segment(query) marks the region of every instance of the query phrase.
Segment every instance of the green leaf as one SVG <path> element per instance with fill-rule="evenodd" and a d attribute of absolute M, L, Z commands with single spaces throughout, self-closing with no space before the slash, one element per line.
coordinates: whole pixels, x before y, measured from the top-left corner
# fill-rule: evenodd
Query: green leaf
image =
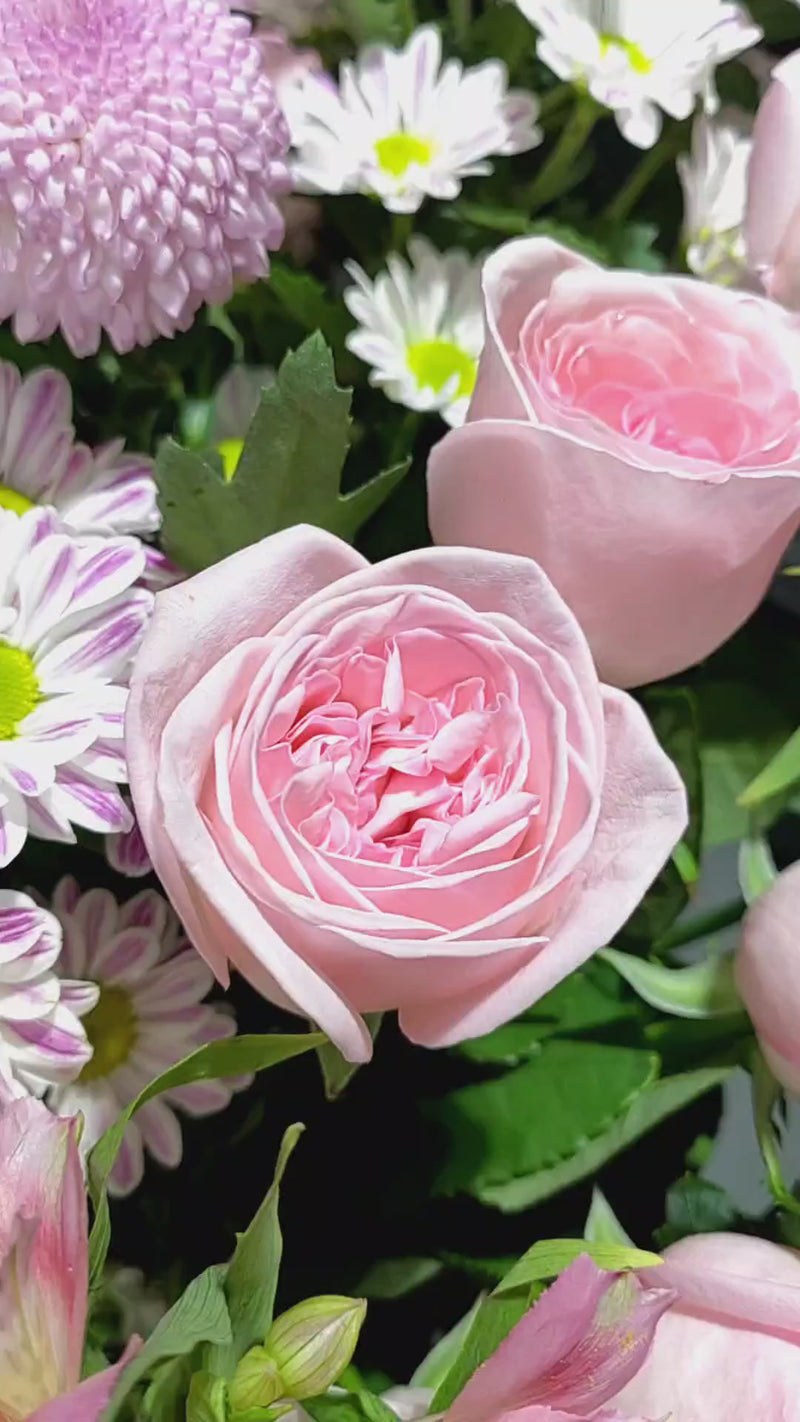
<path fill-rule="evenodd" d="M 663 1262 L 658 1255 L 620 1243 L 593 1243 L 585 1239 L 579 1240 L 557 1239 L 538 1242 L 525 1253 L 495 1289 L 494 1295 L 504 1295 L 525 1285 L 530 1286 L 556 1277 L 580 1256 L 588 1254 L 601 1269 L 617 1272 L 654 1267 Z"/>
<path fill-rule="evenodd" d="M 361 1279 L 355 1288 L 355 1294 L 372 1299 L 399 1299 L 418 1289 L 442 1272 L 443 1265 L 439 1260 L 426 1257 L 409 1257 L 398 1259 L 389 1259 L 376 1262 Z"/>
<path fill-rule="evenodd" d="M 585 1240 L 593 1244 L 603 1244 L 622 1245 L 633 1247 L 633 1242 L 622 1227 L 604 1194 L 596 1185 L 593 1190 L 591 1205 L 584 1231 Z"/>
<path fill-rule="evenodd" d="M 213 1376 L 205 1371 L 192 1376 L 186 1407 L 186 1422 L 227 1422 L 228 1411 L 227 1385 L 225 1379 Z"/>
<path fill-rule="evenodd" d="M 740 797 L 781 748 L 792 728 L 792 721 L 787 725 L 786 713 L 770 689 L 736 680 L 720 680 L 698 687 L 704 795 L 704 843 L 706 847 L 743 839 L 752 829 L 747 810 L 740 802 Z"/>
<path fill-rule="evenodd" d="M 405 31 L 400 0 L 340 0 L 340 7 L 346 26 L 357 46 L 362 46 L 371 42 L 395 42 L 405 38 Z"/>
<path fill-rule="evenodd" d="M 723 1016 L 742 1011 L 742 1003 L 735 986 L 733 956 L 712 953 L 705 961 L 682 968 L 671 968 L 608 948 L 600 952 L 601 959 L 613 966 L 643 1000 L 659 1011 L 694 1020 Z"/>
<path fill-rule="evenodd" d="M 800 1215 L 800 1201 L 788 1187 L 784 1177 L 775 1117 L 782 1098 L 782 1090 L 769 1068 L 759 1048 L 754 1045 L 751 1057 L 751 1068 L 754 1116 L 757 1138 L 765 1167 L 769 1186 L 775 1200 L 780 1207 L 794 1215 Z"/>
<path fill-rule="evenodd" d="M 414 1387 L 423 1387 L 435 1390 L 440 1387 L 460 1352 L 483 1301 L 480 1296 L 466 1315 L 437 1342 L 411 1377 L 410 1385 Z"/>
<path fill-rule="evenodd" d="M 185 1401 L 190 1384 L 192 1372 L 192 1363 L 190 1357 L 179 1357 L 159 1366 L 154 1373 L 142 1401 L 142 1415 L 149 1422 L 185 1422 Z"/>
<path fill-rule="evenodd" d="M 666 1209 L 666 1223 L 656 1233 L 659 1246 L 665 1248 L 680 1239 L 695 1234 L 702 1234 L 731 1229 L 738 1221 L 738 1210 L 726 1190 L 690 1171 L 671 1186 L 667 1194 Z"/>
<path fill-rule="evenodd" d="M 353 321 L 343 302 L 333 300 L 328 296 L 322 283 L 310 272 L 295 270 L 278 261 L 273 261 L 270 274 L 270 288 L 285 310 L 309 333 L 319 331 L 334 349 L 342 348 L 347 332 L 353 327 Z"/>
<path fill-rule="evenodd" d="M 749 905 L 769 888 L 777 877 L 777 870 L 768 841 L 765 836 L 756 835 L 745 839 L 740 844 L 738 858 L 738 879 L 744 901 Z"/>
<path fill-rule="evenodd" d="M 722 1085 L 734 1069 L 730 1066 L 704 1068 L 659 1079 L 638 1095 L 603 1135 L 588 1140 L 566 1159 L 536 1172 L 498 1185 L 481 1187 L 479 1194 L 481 1200 L 506 1212 L 517 1212 L 545 1200 L 581 1180 L 596 1174 L 602 1166 L 662 1121 L 711 1090 Z"/>
<path fill-rule="evenodd" d="M 123 1403 L 134 1387 L 148 1375 L 156 1365 L 166 1359 L 188 1355 L 200 1343 L 222 1344 L 231 1338 L 231 1326 L 223 1284 L 224 1266 L 212 1266 L 190 1283 L 182 1296 L 160 1321 L 137 1356 L 122 1373 L 104 1416 L 104 1422 L 114 1422 Z"/>
<path fill-rule="evenodd" d="M 485 1200 L 517 1178 L 535 1177 L 574 1156 L 589 1140 L 603 1136 L 653 1080 L 659 1061 L 650 1051 L 589 1041 L 551 1039 L 533 1061 L 494 1080 L 465 1087 L 429 1107 L 430 1113 L 445 1129 L 449 1137 L 448 1160 L 434 1188 L 441 1194 L 465 1190 Z M 546 1103 L 546 1109 L 537 1113 L 536 1130 L 531 1130 L 531 1102 Z"/>
<path fill-rule="evenodd" d="M 396 1415 L 379 1397 L 363 1388 L 356 1393 L 330 1392 L 315 1398 L 303 1400 L 303 1409 L 310 1415 L 314 1422 L 397 1422 Z"/>
<path fill-rule="evenodd" d="M 323 1033 L 293 1035 L 263 1035 L 241 1036 L 213 1042 L 201 1047 L 151 1082 L 125 1109 L 99 1140 L 90 1154 L 88 1166 L 89 1190 L 95 1214 L 89 1244 L 90 1287 L 94 1289 L 100 1285 L 110 1239 L 110 1223 L 106 1187 L 128 1124 L 137 1111 L 148 1102 L 168 1090 L 195 1082 L 259 1072 L 318 1047 L 324 1039 Z"/>
<path fill-rule="evenodd" d="M 303 1124 L 294 1124 L 288 1128 L 283 1137 L 272 1183 L 259 1209 L 245 1232 L 238 1237 L 235 1252 L 226 1273 L 225 1288 L 231 1322 L 231 1337 L 227 1345 L 208 1354 L 207 1365 L 212 1371 L 230 1375 L 243 1355 L 254 1345 L 263 1343 L 272 1323 L 282 1251 L 282 1238 L 278 1214 L 280 1188 L 285 1169 L 304 1129 Z"/>
<path fill-rule="evenodd" d="M 326 1098 L 330 1101 L 336 1100 L 344 1091 L 359 1069 L 360 1064 L 347 1061 L 336 1046 L 328 1040 L 316 1051 L 322 1069 Z M 377 1038 L 385 1013 L 364 1013 L 364 1019 L 374 1043 Z"/>
<path fill-rule="evenodd" d="M 753 809 L 776 797 L 794 789 L 800 782 L 800 728 L 798 728 L 767 765 L 743 791 L 738 798 L 738 804 L 746 809 Z"/>
<path fill-rule="evenodd" d="M 596 1032 L 622 1022 L 635 1020 L 637 1016 L 636 1004 L 623 999 L 615 990 L 617 981 L 612 973 L 603 974 L 610 982 L 611 991 L 607 991 L 594 965 L 591 969 L 576 971 L 514 1021 L 482 1037 L 459 1044 L 458 1053 L 476 1062 L 515 1065 L 540 1053 L 544 1042 L 555 1034 L 567 1036 Z"/>
<path fill-rule="evenodd" d="M 478 1367 L 492 1355 L 528 1310 L 531 1300 L 531 1292 L 527 1287 L 512 1293 L 501 1295 L 493 1294 L 481 1300 L 455 1359 L 435 1392 L 430 1408 L 431 1415 L 445 1411 L 457 1397 Z"/>
<path fill-rule="evenodd" d="M 351 393 L 336 386 L 332 356 L 322 337 L 315 334 L 283 359 L 274 384 L 265 389 L 246 436 L 237 469 L 232 479 L 226 481 L 218 455 L 191 453 L 168 439 L 160 448 L 155 465 L 163 522 L 163 543 L 169 555 L 190 572 L 198 571 L 273 533 L 301 522 L 309 522 L 349 540 L 385 501 L 407 472 L 408 462 L 388 470 L 343 497 L 340 493 L 341 474 L 349 443 Z"/>

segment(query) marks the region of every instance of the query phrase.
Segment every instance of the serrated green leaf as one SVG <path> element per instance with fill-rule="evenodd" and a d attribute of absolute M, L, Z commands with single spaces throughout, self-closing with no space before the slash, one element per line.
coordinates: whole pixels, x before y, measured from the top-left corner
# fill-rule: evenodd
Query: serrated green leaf
<path fill-rule="evenodd" d="M 225 1266 L 212 1266 L 191 1282 L 179 1300 L 159 1322 L 139 1353 L 123 1372 L 104 1414 L 104 1422 L 113 1422 L 119 1415 L 122 1405 L 135 1386 L 150 1374 L 153 1368 L 164 1360 L 190 1354 L 199 1343 L 222 1344 L 231 1338 L 231 1326 L 223 1284 Z"/>
<path fill-rule="evenodd" d="M 735 985 L 732 955 L 712 954 L 704 961 L 682 968 L 671 968 L 609 948 L 600 952 L 601 959 L 613 966 L 645 1002 L 660 1011 L 693 1020 L 724 1016 L 742 1011 L 742 1004 Z"/>
<path fill-rule="evenodd" d="M 282 1237 L 278 1214 L 280 1187 L 286 1167 L 304 1129 L 300 1123 L 289 1126 L 283 1137 L 272 1183 L 260 1207 L 247 1229 L 239 1236 L 234 1254 L 226 1274 L 225 1289 L 231 1321 L 231 1339 L 208 1355 L 207 1366 L 211 1371 L 230 1376 L 241 1358 L 252 1346 L 263 1343 L 272 1322 L 282 1251 Z"/>
<path fill-rule="evenodd" d="M 341 474 L 349 443 L 351 393 L 336 386 L 332 356 L 322 337 L 315 334 L 283 359 L 274 384 L 265 389 L 247 433 L 234 477 L 225 479 L 220 458 L 213 451 L 202 454 L 185 450 L 169 439 L 160 448 L 156 463 L 156 477 L 163 520 L 162 539 L 168 554 L 189 572 L 196 572 L 269 535 L 305 521 L 350 540 L 393 491 L 407 472 L 408 461 L 384 472 L 346 495 L 340 493 Z"/>
<path fill-rule="evenodd" d="M 571 1158 L 591 1140 L 603 1136 L 653 1080 L 659 1061 L 649 1050 L 590 1041 L 550 1039 L 535 1059 L 495 1080 L 465 1087 L 431 1106 L 430 1112 L 449 1136 L 448 1160 L 434 1186 L 438 1194 L 463 1190 L 482 1198 L 520 1177 L 533 1177 Z M 531 1102 L 539 1103 L 535 1131 L 530 1128 Z"/>
<path fill-rule="evenodd" d="M 531 1207 L 585 1178 L 595 1175 L 602 1166 L 662 1121 L 727 1080 L 733 1068 L 729 1066 L 704 1068 L 663 1078 L 638 1095 L 606 1132 L 581 1146 L 572 1156 L 539 1171 L 501 1184 L 483 1186 L 478 1193 L 483 1202 L 512 1213 Z"/>
<path fill-rule="evenodd" d="M 104 1133 L 91 1152 L 88 1164 L 89 1191 L 95 1214 L 89 1244 L 90 1287 L 94 1289 L 100 1284 L 110 1241 L 110 1222 L 106 1186 L 128 1124 L 137 1111 L 148 1102 L 168 1090 L 195 1082 L 260 1072 L 315 1048 L 325 1039 L 319 1032 L 297 1035 L 265 1035 L 241 1036 L 212 1042 L 200 1048 L 155 1079 L 122 1112 L 115 1123 Z"/>
<path fill-rule="evenodd" d="M 530 1286 L 556 1277 L 579 1257 L 588 1254 L 601 1269 L 617 1272 L 654 1267 L 663 1262 L 658 1255 L 628 1245 L 616 1243 L 593 1243 L 587 1240 L 570 1240 L 559 1239 L 539 1241 L 521 1257 L 493 1292 L 497 1295 L 504 1295 L 525 1285 Z"/>

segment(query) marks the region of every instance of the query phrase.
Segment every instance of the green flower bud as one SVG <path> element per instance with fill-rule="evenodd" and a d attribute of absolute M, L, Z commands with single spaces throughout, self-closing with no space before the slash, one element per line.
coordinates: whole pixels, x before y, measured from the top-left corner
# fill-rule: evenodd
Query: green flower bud
<path fill-rule="evenodd" d="M 322 1394 L 339 1378 L 352 1359 L 366 1312 L 366 1300 L 338 1296 L 319 1296 L 299 1303 L 275 1320 L 266 1339 L 265 1348 L 279 1370 L 284 1386 L 284 1395 L 298 1400 Z"/>
<path fill-rule="evenodd" d="M 257 1407 L 267 1407 L 285 1395 L 286 1389 L 273 1359 L 264 1347 L 259 1345 L 252 1348 L 241 1358 L 230 1384 L 229 1391 L 230 1402 L 234 1413 Z"/>

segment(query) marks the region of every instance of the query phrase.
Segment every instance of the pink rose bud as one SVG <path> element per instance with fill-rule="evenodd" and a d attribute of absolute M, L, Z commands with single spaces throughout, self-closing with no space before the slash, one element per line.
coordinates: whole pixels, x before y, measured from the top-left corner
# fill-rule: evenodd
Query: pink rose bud
<path fill-rule="evenodd" d="M 402 1030 L 415 1042 L 438 1047 L 483 1034 L 528 1007 L 611 939 L 631 913 L 683 833 L 687 804 L 680 779 L 634 700 L 600 684 L 581 628 L 543 573 L 530 560 L 472 550 L 419 549 L 371 567 L 352 547 L 317 529 L 299 526 L 261 541 L 161 595 L 133 676 L 127 716 L 127 755 L 135 808 L 152 861 L 195 945 L 224 982 L 232 964 L 268 999 L 319 1024 L 350 1061 L 367 1060 L 373 1047 L 362 1013 L 399 1010 Z"/>
<path fill-rule="evenodd" d="M 770 85 L 759 109 L 754 128 L 752 157 L 750 161 L 746 229 L 747 252 L 750 266 L 760 273 L 766 290 L 772 298 L 794 308 L 800 307 L 800 53 L 794 53 L 774 67 Z"/>
<path fill-rule="evenodd" d="M 722 1233 L 688 1238 L 667 1249 L 663 1266 L 646 1271 L 647 1284 L 675 1289 L 678 1300 L 658 1324 L 652 1350 L 637 1375 L 611 1403 L 625 1416 L 682 1422 L 797 1422 L 800 1417 L 800 1254 L 759 1238 Z"/>
<path fill-rule="evenodd" d="M 466 426 L 449 433 L 432 451 L 428 472 L 430 523 L 436 541 L 527 555 L 541 564 L 582 624 L 603 677 L 617 686 L 635 686 L 683 670 L 711 652 L 740 626 L 757 606 L 800 518 L 800 324 L 761 297 L 716 288 L 692 279 L 606 270 L 546 238 L 531 238 L 504 244 L 485 264 L 483 281 L 488 333 Z"/>
<path fill-rule="evenodd" d="M 800 862 L 779 875 L 772 885 L 751 905 L 744 919 L 742 939 L 736 962 L 737 985 L 757 1032 L 763 1053 L 774 1075 L 790 1093 L 800 1096 Z"/>

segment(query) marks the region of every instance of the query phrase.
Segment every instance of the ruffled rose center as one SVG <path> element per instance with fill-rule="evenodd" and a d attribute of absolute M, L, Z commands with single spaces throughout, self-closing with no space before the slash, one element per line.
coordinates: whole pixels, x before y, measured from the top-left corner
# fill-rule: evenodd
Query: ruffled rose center
<path fill-rule="evenodd" d="M 324 646 L 304 664 L 301 681 L 284 695 L 279 718 L 289 720 L 276 740 L 268 734 L 259 751 L 259 777 L 265 793 L 308 844 L 331 853 L 403 867 L 433 865 L 449 861 L 485 838 L 488 816 L 500 804 L 504 810 L 494 830 L 521 826 L 519 845 L 539 807 L 538 797 L 525 791 L 529 743 L 520 710 L 507 693 L 496 688 L 477 654 L 466 655 L 474 673 L 434 687 L 436 662 L 447 652 L 438 633 L 423 629 L 399 633 L 343 656 L 325 657 Z"/>
<path fill-rule="evenodd" d="M 659 293 L 633 276 L 620 281 L 619 274 L 577 271 L 563 272 L 553 283 L 549 296 L 533 308 L 521 330 L 517 362 L 542 420 L 586 419 L 640 445 L 696 462 L 725 467 L 772 467 L 792 455 L 798 448 L 800 343 L 777 308 L 774 321 L 765 315 L 765 304 L 744 296 L 737 301 L 729 293 L 705 292 L 688 281 L 667 282 Z"/>

